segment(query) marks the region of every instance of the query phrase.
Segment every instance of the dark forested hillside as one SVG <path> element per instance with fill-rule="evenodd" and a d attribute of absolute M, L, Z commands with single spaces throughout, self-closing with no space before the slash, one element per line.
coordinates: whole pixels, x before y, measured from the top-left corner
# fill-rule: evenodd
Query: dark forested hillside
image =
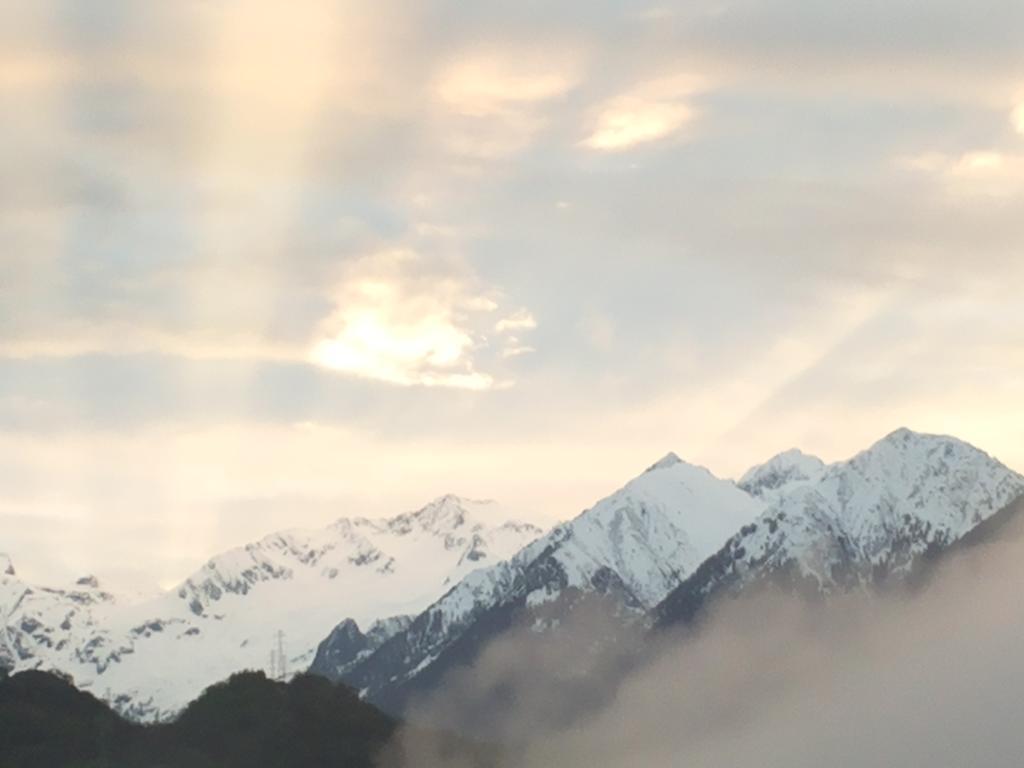
<path fill-rule="evenodd" d="M 268 680 L 263 673 L 241 673 L 206 690 L 174 723 L 146 726 L 126 722 L 95 697 L 75 689 L 69 681 L 48 673 L 27 671 L 0 682 L 0 768 L 190 768 L 316 768 L 322 766 L 353 768 L 372 765 L 375 756 L 392 735 L 397 723 L 360 699 L 352 690 L 317 677 L 301 676 L 286 684 Z"/>

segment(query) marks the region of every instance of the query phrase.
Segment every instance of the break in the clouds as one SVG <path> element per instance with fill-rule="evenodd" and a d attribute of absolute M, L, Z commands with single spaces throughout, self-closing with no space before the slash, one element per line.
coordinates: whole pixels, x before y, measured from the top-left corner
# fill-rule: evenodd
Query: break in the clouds
<path fill-rule="evenodd" d="M 670 449 L 727 476 L 793 444 L 834 459 L 901 424 L 970 439 L 1020 468 L 1024 363 L 1017 287 L 1024 279 L 1023 5 L 1015 0 L 844 5 L 795 0 L 528 4 L 311 0 L 293 7 L 264 0 L 233 3 L 15 0 L 0 4 L 0 461 L 10 482 L 0 487 L 0 509 L 22 538 L 15 559 L 27 573 L 46 557 L 48 536 L 79 534 L 123 566 L 171 580 L 210 554 L 203 528 L 217 510 L 254 499 L 268 528 L 277 503 L 284 524 L 322 521 L 325 508 L 396 513 L 444 492 L 493 497 L 543 522 L 567 516 Z M 155 530 L 174 544 L 152 562 L 132 561 L 132 544 L 150 540 Z M 132 466 L 147 482 L 127 483 L 111 467 Z M 199 455 L 222 473 L 188 468 Z"/>

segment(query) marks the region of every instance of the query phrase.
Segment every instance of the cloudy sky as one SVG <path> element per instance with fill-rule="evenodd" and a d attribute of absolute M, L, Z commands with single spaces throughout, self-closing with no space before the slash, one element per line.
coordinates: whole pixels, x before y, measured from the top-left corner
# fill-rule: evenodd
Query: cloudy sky
<path fill-rule="evenodd" d="M 521 517 L 548 522 L 573 515 L 671 449 L 725 477 L 794 444 L 830 460 L 846 457 L 899 425 L 961 436 L 1024 470 L 1024 5 L 1017 0 L 827 3 L 804 0 L 679 0 L 675 2 L 244 1 L 0 0 L 0 543 L 26 576 L 59 579 L 94 570 L 117 584 L 172 584 L 217 550 L 287 526 L 320 524 L 343 514 L 381 515 L 415 508 L 443 492 L 500 499 Z"/>

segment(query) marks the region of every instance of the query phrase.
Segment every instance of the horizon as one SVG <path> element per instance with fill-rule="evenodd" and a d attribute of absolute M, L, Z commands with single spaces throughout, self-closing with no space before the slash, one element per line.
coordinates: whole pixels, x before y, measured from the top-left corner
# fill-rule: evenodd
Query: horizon
<path fill-rule="evenodd" d="M 106 579 L 101 568 L 51 579 L 41 578 L 29 568 L 24 572 L 19 568 L 17 557 L 0 548 L 0 553 L 15 570 L 19 579 L 41 586 L 56 587 L 72 585 L 82 578 L 97 577 L 101 589 L 113 592 L 119 599 L 132 601 L 147 600 L 172 592 L 198 571 L 203 564 L 215 558 L 277 534 L 293 532 L 318 532 L 341 520 L 359 520 L 382 521 L 422 512 L 434 504 L 452 498 L 458 501 L 484 505 L 493 503 L 502 514 L 493 520 L 477 520 L 497 527 L 505 523 L 525 523 L 537 527 L 540 536 L 546 535 L 554 527 L 585 514 L 600 502 L 670 458 L 687 465 L 706 470 L 716 479 L 738 484 L 744 474 L 769 463 L 778 457 L 796 452 L 804 456 L 819 459 L 827 467 L 844 463 L 899 433 L 906 432 L 921 437 L 949 438 L 961 442 L 989 456 L 1016 474 L 1021 472 L 980 446 L 953 435 L 918 431 L 904 425 L 891 430 L 846 456 L 829 460 L 796 446 L 777 452 L 749 466 L 743 472 L 728 476 L 720 475 L 710 468 L 690 461 L 671 450 L 645 469 L 603 492 L 576 511 L 559 518 L 542 519 L 523 511 L 510 508 L 497 498 L 475 498 L 452 492 L 440 494 L 412 508 L 395 511 L 385 511 L 375 516 L 346 514 L 308 525 L 271 528 L 250 538 L 198 557 L 192 568 L 181 574 L 147 585 L 132 583 L 131 587 Z"/>

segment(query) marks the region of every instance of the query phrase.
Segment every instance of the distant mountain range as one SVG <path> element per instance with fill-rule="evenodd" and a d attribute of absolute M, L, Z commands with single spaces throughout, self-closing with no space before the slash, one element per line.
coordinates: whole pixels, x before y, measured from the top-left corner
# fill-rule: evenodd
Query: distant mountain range
<path fill-rule="evenodd" d="M 268 669 L 271 652 L 278 647 L 277 632 L 283 632 L 284 664 L 275 659 L 276 671 L 300 672 L 309 666 L 317 646 L 343 616 L 352 616 L 369 629 L 370 637 L 385 637 L 405 626 L 404 614 L 416 614 L 472 570 L 510 556 L 542 532 L 530 524 L 505 521 L 506 513 L 498 504 L 445 496 L 417 511 L 382 520 L 343 518 L 321 530 L 287 530 L 214 557 L 175 589 L 155 599 L 138 603 L 124 602 L 103 589 L 95 578 L 87 577 L 64 589 L 41 587 L 21 581 L 6 555 L 0 562 L 0 670 L 55 669 L 71 676 L 78 687 L 110 701 L 119 712 L 140 720 L 151 720 L 175 714 L 207 686 L 243 669 Z"/>
<path fill-rule="evenodd" d="M 505 515 L 495 504 L 445 497 L 417 512 L 382 521 L 343 519 L 321 531 L 280 533 L 215 558 L 175 590 L 156 601 L 124 607 L 90 578 L 61 591 L 23 585 L 7 561 L 0 562 L 0 610 L 5 618 L 0 640 L 0 666 L 10 670 L 59 669 L 133 718 L 150 719 L 175 713 L 207 685 L 243 668 L 265 669 L 278 629 L 287 633 L 287 666 L 345 682 L 386 711 L 402 712 L 410 696 L 437 688 L 451 670 L 472 662 L 487 644 L 512 627 L 527 627 L 537 634 L 556 632 L 577 603 L 594 595 L 613 606 L 621 626 L 647 633 L 695 620 L 709 601 L 767 580 L 816 595 L 886 586 L 908 579 L 925 563 L 1014 509 L 1024 494 L 1024 478 L 983 452 L 959 440 L 900 429 L 848 460 L 829 465 L 795 450 L 778 455 L 732 482 L 670 454 L 580 515 L 545 534 L 525 523 L 498 523 Z"/>

